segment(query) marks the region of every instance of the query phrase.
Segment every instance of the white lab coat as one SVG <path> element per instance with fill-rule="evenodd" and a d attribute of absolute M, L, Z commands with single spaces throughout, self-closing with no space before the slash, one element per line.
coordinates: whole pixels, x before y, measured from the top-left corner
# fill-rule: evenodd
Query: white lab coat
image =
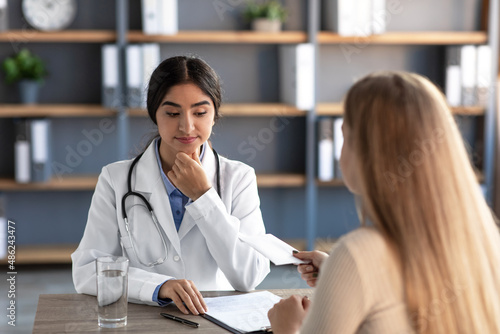
<path fill-rule="evenodd" d="M 256 235 L 265 233 L 254 170 L 243 163 L 220 157 L 221 199 L 216 192 L 216 162 L 212 149 L 205 149 L 202 165 L 213 187 L 198 199 L 187 206 L 179 231 L 176 230 L 168 197 L 157 161 L 153 141 L 135 166 L 132 175 L 132 189 L 146 197 L 154 211 L 167 241 L 168 251 L 165 263 L 149 268 L 140 263 L 132 250 L 131 242 L 122 217 L 121 202 L 123 196 L 127 191 L 127 176 L 132 160 L 122 161 L 105 166 L 100 174 L 90 208 L 85 232 L 77 250 L 72 254 L 74 286 L 77 292 L 96 295 L 95 259 L 100 256 L 121 255 L 129 258 L 129 282 L 128 295 L 131 302 L 155 305 L 152 298 L 155 287 L 169 279 L 191 279 L 200 291 L 213 290 L 232 290 L 248 291 L 255 288 L 266 276 L 270 270 L 269 260 L 240 240 L 238 234 Z M 127 198 L 126 207 L 132 236 L 136 250 L 144 263 L 148 263 L 164 256 L 164 248 L 150 215 L 137 197 Z"/>

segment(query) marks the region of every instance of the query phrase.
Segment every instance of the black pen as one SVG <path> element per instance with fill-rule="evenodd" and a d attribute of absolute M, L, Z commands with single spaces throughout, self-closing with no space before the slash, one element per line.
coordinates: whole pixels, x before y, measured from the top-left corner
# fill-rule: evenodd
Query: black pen
<path fill-rule="evenodd" d="M 174 316 L 170 314 L 162 313 L 159 314 L 168 319 L 176 321 L 188 326 L 196 328 L 200 327 L 199 326 L 199 324 L 195 322 L 189 321 L 189 320 Z"/>

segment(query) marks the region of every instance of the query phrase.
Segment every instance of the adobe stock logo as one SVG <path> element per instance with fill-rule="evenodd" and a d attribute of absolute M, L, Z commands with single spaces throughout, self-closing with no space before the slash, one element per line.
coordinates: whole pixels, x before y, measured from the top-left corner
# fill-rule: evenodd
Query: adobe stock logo
<path fill-rule="evenodd" d="M 93 152 L 94 148 L 102 144 L 104 139 L 104 135 L 111 134 L 116 128 L 111 119 L 105 118 L 100 120 L 98 128 L 96 128 L 89 130 L 83 129 L 81 132 L 86 139 L 82 139 L 77 144 L 75 149 L 69 145 L 65 146 L 66 154 L 64 163 L 53 161 L 51 167 L 56 177 L 60 180 L 62 180 L 62 175 L 70 173 L 83 162 L 84 158 L 89 156 Z"/>

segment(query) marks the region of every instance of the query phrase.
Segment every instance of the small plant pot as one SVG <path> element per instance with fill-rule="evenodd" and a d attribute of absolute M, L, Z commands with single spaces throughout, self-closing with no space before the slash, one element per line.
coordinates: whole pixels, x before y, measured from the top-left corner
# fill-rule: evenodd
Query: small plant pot
<path fill-rule="evenodd" d="M 38 81 L 32 80 L 21 80 L 18 84 L 19 89 L 20 101 L 21 103 L 26 104 L 33 104 L 38 102 L 38 98 L 39 94 L 40 84 Z"/>
<path fill-rule="evenodd" d="M 278 20 L 274 20 L 264 19 L 260 18 L 262 19 L 256 19 L 252 21 L 252 28 L 254 31 L 267 32 L 280 32 L 281 30 L 282 23 Z"/>

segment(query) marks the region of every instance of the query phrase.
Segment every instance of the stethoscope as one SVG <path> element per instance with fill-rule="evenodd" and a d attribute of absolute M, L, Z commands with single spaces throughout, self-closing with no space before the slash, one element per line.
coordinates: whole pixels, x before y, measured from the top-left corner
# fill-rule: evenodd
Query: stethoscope
<path fill-rule="evenodd" d="M 142 156 L 144 152 L 143 152 L 134 159 L 129 169 L 127 181 L 128 189 L 127 193 L 122 198 L 122 215 L 124 220 L 127 233 L 134 253 L 141 264 L 147 267 L 151 267 L 162 264 L 166 260 L 168 252 L 167 243 L 163 234 L 155 214 L 151 205 L 147 199 L 143 195 L 132 190 L 131 182 L 133 169 Z M 125 202 L 128 196 L 138 196 L 146 206 L 151 215 L 153 222 L 162 241 L 164 252 L 164 256 L 152 262 L 143 262 L 136 251 L 132 237 L 130 233 L 130 228 L 125 207 Z M 220 180 L 220 164 L 219 157 L 216 151 L 212 147 L 216 162 L 216 180 L 217 192 L 220 198 L 221 197 Z"/>

